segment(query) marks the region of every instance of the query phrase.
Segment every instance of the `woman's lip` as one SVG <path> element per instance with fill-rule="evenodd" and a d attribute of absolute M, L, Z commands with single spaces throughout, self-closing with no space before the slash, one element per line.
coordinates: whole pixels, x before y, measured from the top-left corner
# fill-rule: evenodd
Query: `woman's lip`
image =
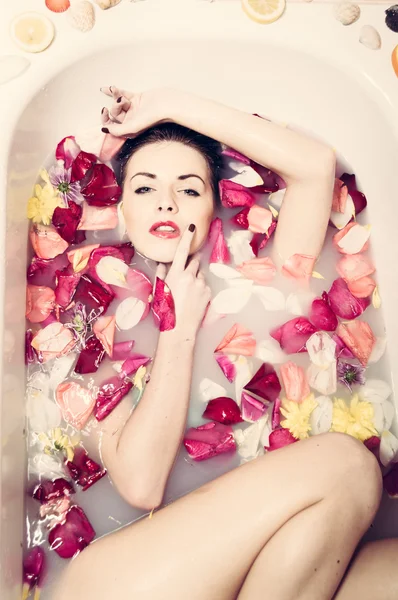
<path fill-rule="evenodd" d="M 157 222 L 151 227 L 149 232 L 156 237 L 163 239 L 171 239 L 176 238 L 180 236 L 180 231 L 178 226 L 174 222 L 169 221 L 165 222 Z M 161 226 L 167 226 L 173 228 L 173 231 L 156 230 Z"/>

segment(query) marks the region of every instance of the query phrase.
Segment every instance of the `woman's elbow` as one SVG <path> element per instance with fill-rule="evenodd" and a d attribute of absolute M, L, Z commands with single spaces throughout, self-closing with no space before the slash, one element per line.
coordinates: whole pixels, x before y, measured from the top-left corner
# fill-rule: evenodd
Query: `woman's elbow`
<path fill-rule="evenodd" d="M 336 154 L 335 150 L 331 147 L 325 144 L 321 144 L 315 160 L 312 171 L 312 175 L 330 176 L 331 175 L 335 176 L 336 166 Z"/>
<path fill-rule="evenodd" d="M 147 489 L 143 486 L 138 485 L 137 482 L 132 481 L 130 484 L 125 482 L 117 484 L 116 485 L 117 490 L 124 500 L 132 506 L 141 510 L 145 510 L 150 511 L 160 506 L 162 502 L 164 491 L 160 489 L 151 490 Z"/>

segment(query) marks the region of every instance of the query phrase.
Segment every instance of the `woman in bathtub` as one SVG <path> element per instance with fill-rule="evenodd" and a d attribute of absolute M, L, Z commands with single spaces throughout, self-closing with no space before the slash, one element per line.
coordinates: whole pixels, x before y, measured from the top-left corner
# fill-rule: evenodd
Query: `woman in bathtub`
<path fill-rule="evenodd" d="M 102 109 L 104 131 L 131 139 L 123 149 L 123 209 L 128 235 L 138 252 L 160 263 L 157 276 L 164 278 L 175 300 L 176 328 L 160 333 L 150 380 L 134 413 L 128 396 L 101 425 L 101 449 L 103 461 L 120 495 L 134 506 L 150 511 L 161 506 L 164 490 L 185 432 L 196 338 L 211 295 L 195 254 L 206 240 L 217 197 L 219 141 L 280 174 L 288 185 L 274 240 L 275 258 L 280 266 L 295 253 L 317 257 L 322 247 L 330 213 L 335 174 L 335 154 L 331 148 L 306 136 L 238 110 L 181 91 L 165 89 L 134 93 L 108 88 L 113 101 L 110 110 Z M 375 516 L 381 496 L 381 473 L 373 454 L 352 437 L 335 433 L 312 437 L 246 463 L 155 512 L 151 519 L 146 518 L 96 541 L 68 565 L 55 600 L 94 600 L 128 598 L 132 600 L 318 600 L 368 598 L 369 580 L 360 588 L 364 572 L 372 573 L 360 555 L 353 573 L 335 596 L 357 544 Z"/>

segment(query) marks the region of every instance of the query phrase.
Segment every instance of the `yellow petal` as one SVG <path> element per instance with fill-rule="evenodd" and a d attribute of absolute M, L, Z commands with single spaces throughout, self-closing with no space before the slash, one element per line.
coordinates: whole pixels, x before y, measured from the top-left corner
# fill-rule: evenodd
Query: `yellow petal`
<path fill-rule="evenodd" d="M 76 265 L 76 268 L 74 265 L 74 271 L 77 273 L 85 269 L 88 264 L 90 257 L 89 255 L 88 257 L 87 257 Z M 75 261 L 74 262 L 75 264 Z"/>
<path fill-rule="evenodd" d="M 151 511 L 149 517 L 147 518 L 152 519 L 153 514 L 155 509 L 151 509 L 153 510 Z"/>
<path fill-rule="evenodd" d="M 376 286 L 373 291 L 372 296 L 372 304 L 375 309 L 379 309 L 381 306 L 381 298 L 379 293 L 378 286 Z"/>
<path fill-rule="evenodd" d="M 48 174 L 47 170 L 43 169 L 41 170 L 40 171 L 40 176 L 46 183 L 47 184 L 51 185 L 49 178 L 49 174 Z"/>
<path fill-rule="evenodd" d="M 74 451 L 72 447 L 70 446 L 66 448 L 66 452 L 67 460 L 71 462 L 73 461 L 74 455 Z"/>
<path fill-rule="evenodd" d="M 277 218 L 279 214 L 279 213 L 273 206 L 268 203 L 268 205 L 269 209 L 272 214 L 274 218 Z"/>
<path fill-rule="evenodd" d="M 40 600 L 41 590 L 37 585 L 35 588 L 35 591 L 33 600 Z"/>
<path fill-rule="evenodd" d="M 312 271 L 312 277 L 318 279 L 325 279 L 325 277 L 319 273 L 315 271 Z"/>
<path fill-rule="evenodd" d="M 27 600 L 28 596 L 29 596 L 30 588 L 29 584 L 25 583 L 23 586 L 22 591 L 22 597 L 21 595 L 22 600 Z"/>

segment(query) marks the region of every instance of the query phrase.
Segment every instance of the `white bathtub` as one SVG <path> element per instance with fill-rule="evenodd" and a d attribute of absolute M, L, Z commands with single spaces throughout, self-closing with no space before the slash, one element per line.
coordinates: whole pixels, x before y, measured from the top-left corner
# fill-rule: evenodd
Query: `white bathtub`
<path fill-rule="evenodd" d="M 32 66 L 26 74 L 2 87 L 2 103 L 0 147 L 1 225 L 1 285 L 2 403 L 0 415 L 1 437 L 0 597 L 4 600 L 16 600 L 19 596 L 23 529 L 24 435 L 24 323 L 27 234 L 26 204 L 37 170 L 46 156 L 60 139 L 84 127 L 96 126 L 104 98 L 99 92 L 100 85 L 114 84 L 134 90 L 165 85 L 180 87 L 311 130 L 334 146 L 355 171 L 369 202 L 370 221 L 373 226 L 373 243 L 382 297 L 394 378 L 398 377 L 398 315 L 398 82 L 390 65 L 390 54 L 398 39 L 383 24 L 383 6 L 363 6 L 361 21 L 346 29 L 332 17 L 330 5 L 292 4 L 283 19 L 271 26 L 256 25 L 244 17 L 238 1 L 219 0 L 213 3 L 197 0 L 147 1 L 132 4 L 126 1 L 111 11 L 97 12 L 98 22 L 93 31 L 85 35 L 70 29 L 63 14 L 52 17 L 58 29 L 57 40 L 43 55 L 32 56 Z M 398 504 L 385 500 L 371 536 L 380 537 L 398 534 Z M 3 54 L 16 52 L 5 34 L 11 16 L 26 9 L 33 10 L 38 3 L 34 0 L 22 0 L 2 9 L 0 37 L 3 41 Z M 366 23 L 376 24 L 383 35 L 383 48 L 376 53 L 358 43 L 359 28 Z"/>

